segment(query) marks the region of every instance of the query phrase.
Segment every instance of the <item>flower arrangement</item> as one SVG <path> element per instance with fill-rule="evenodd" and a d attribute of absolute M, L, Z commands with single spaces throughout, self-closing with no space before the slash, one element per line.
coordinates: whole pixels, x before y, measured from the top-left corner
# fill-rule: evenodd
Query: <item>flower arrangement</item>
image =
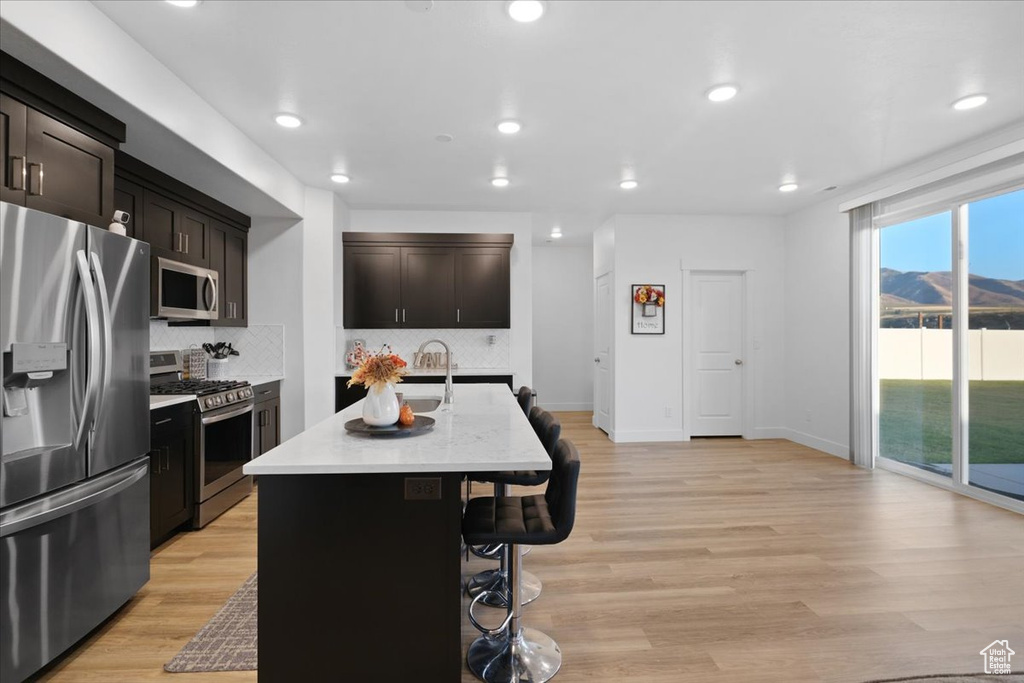
<path fill-rule="evenodd" d="M 659 307 L 663 307 L 665 303 L 664 291 L 656 288 L 651 285 L 643 285 L 638 288 L 634 296 L 634 301 L 638 304 L 656 305 Z"/>
<path fill-rule="evenodd" d="M 361 384 L 368 389 L 377 384 L 394 384 L 402 381 L 402 377 L 408 372 L 407 363 L 396 354 L 390 352 L 390 348 L 385 345 L 380 352 L 368 355 L 358 368 L 354 372 L 352 377 L 347 383 L 348 387 Z"/>

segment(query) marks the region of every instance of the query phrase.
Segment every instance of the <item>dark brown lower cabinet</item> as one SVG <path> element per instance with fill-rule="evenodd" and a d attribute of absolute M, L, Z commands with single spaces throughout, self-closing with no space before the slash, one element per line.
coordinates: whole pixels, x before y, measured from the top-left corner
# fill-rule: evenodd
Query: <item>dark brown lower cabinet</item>
<path fill-rule="evenodd" d="M 359 384 L 348 388 L 347 383 L 351 376 L 337 376 L 335 395 L 336 402 L 335 411 L 339 412 L 366 397 L 367 390 Z M 500 383 L 508 385 L 511 391 L 513 387 L 513 375 L 454 375 L 452 384 L 483 384 Z M 433 384 L 443 383 L 445 379 L 444 375 L 405 376 L 402 383 L 397 386 L 397 391 L 401 391 L 402 384 Z"/>
<path fill-rule="evenodd" d="M 156 547 L 192 518 L 193 492 L 192 480 L 194 468 L 195 428 L 193 402 L 151 410 L 150 490 L 151 494 L 150 511 L 151 547 Z"/>
<path fill-rule="evenodd" d="M 280 444 L 280 382 L 274 382 L 254 386 L 255 399 L 253 427 L 254 427 L 253 444 L 254 451 L 253 458 L 261 455 Z"/>

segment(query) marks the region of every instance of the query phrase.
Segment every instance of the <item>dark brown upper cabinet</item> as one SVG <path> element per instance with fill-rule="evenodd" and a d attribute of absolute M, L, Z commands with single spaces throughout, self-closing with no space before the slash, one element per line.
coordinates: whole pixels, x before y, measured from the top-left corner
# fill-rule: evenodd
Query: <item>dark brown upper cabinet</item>
<path fill-rule="evenodd" d="M 142 162 L 119 151 L 116 156 L 117 172 L 115 179 L 115 208 L 133 213 L 129 229 L 138 238 L 150 243 L 152 255 L 209 268 L 218 272 L 218 319 L 207 323 L 214 326 L 234 326 L 243 327 L 247 325 L 247 291 L 248 231 L 251 221 L 249 217 Z"/>
<path fill-rule="evenodd" d="M 97 226 L 107 227 L 113 214 L 114 149 L 69 126 L 4 94 L 1 108 L 4 169 L 3 200 Z"/>
<path fill-rule="evenodd" d="M 344 233 L 344 324 L 346 328 L 508 328 L 510 324 L 510 251 L 514 236 L 506 234 L 361 233 Z"/>
<path fill-rule="evenodd" d="M 455 299 L 455 250 L 450 247 L 415 247 L 402 246 L 401 251 L 401 321 L 403 327 L 418 328 L 452 328 L 456 322 Z"/>
<path fill-rule="evenodd" d="M 2 162 L 1 200 L 105 228 L 111 221 L 113 213 L 114 159 L 115 150 L 126 138 L 124 124 L 52 80 L 5 53 L 0 53 L 4 67 L 0 75 L 0 158 Z"/>
<path fill-rule="evenodd" d="M 456 328 L 510 328 L 510 249 L 482 247 L 458 247 L 455 251 L 455 264 Z"/>
<path fill-rule="evenodd" d="M 368 246 L 354 244 L 344 246 L 343 267 L 344 288 L 343 299 L 343 319 L 345 328 L 364 328 L 369 329 L 396 328 L 401 326 L 401 246 Z"/>
<path fill-rule="evenodd" d="M 210 268 L 218 271 L 220 276 L 218 290 L 218 308 L 221 317 L 213 323 L 218 326 L 236 326 L 243 327 L 247 325 L 247 233 L 219 221 L 214 221 L 210 231 Z"/>
<path fill-rule="evenodd" d="M 0 200 L 20 205 L 25 205 L 27 176 L 26 140 L 27 126 L 27 107 L 22 103 L 6 95 L 0 95 L 0 156 L 3 160 L 2 183 L 0 187 Z"/>

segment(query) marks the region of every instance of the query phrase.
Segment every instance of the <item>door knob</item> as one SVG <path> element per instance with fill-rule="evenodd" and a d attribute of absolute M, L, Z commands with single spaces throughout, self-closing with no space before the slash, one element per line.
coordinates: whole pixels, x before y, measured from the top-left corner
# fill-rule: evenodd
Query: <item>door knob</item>
<path fill-rule="evenodd" d="M 595 357 L 594 360 L 595 363 L 599 363 L 600 362 L 600 358 L 599 357 Z"/>
<path fill-rule="evenodd" d="M 734 361 L 735 365 L 739 366 L 743 364 L 743 362 L 741 359 L 737 359 Z"/>

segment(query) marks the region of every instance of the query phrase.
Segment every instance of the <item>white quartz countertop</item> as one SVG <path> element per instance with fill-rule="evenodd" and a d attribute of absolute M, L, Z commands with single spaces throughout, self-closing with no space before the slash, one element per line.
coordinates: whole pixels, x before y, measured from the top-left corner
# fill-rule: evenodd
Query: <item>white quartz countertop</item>
<path fill-rule="evenodd" d="M 437 420 L 432 430 L 420 435 L 397 437 L 374 437 L 350 433 L 343 427 L 347 421 L 361 417 L 363 401 L 358 402 L 244 465 L 243 473 L 254 475 L 397 473 L 414 472 L 466 472 L 520 470 L 550 470 L 551 462 L 528 420 L 507 385 L 501 384 L 456 385 L 454 395 L 454 403 L 423 414 Z M 443 395 L 443 385 L 437 384 L 399 385 L 406 398 Z"/>
<path fill-rule="evenodd" d="M 196 395 L 150 395 L 150 410 L 166 407 L 196 400 Z"/>
<path fill-rule="evenodd" d="M 510 369 L 506 368 L 495 369 L 495 368 L 456 368 L 452 370 L 452 376 L 505 376 L 514 374 Z M 411 369 L 407 376 L 424 376 L 439 377 L 443 380 L 446 375 L 446 369 Z M 336 377 L 351 377 L 355 367 L 336 371 Z"/>

